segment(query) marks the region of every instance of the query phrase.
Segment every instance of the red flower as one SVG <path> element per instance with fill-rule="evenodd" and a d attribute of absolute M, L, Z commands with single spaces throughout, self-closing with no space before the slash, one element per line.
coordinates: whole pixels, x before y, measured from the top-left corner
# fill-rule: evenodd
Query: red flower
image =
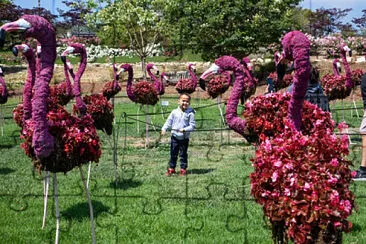
<path fill-rule="evenodd" d="M 35 125 L 33 120 L 27 120 L 21 133 L 21 138 L 24 142 L 20 144 L 26 155 L 31 158 L 35 167 L 39 170 L 45 170 L 53 172 L 67 172 L 77 166 L 91 162 L 98 162 L 101 155 L 101 147 L 99 138 L 93 124 L 93 120 L 89 115 L 79 118 L 72 116 L 63 108 L 60 106 L 47 113 L 47 120 L 49 124 L 49 132 L 54 138 L 54 152 L 48 157 L 41 160 L 36 157 L 32 145 L 32 139 Z"/>
<path fill-rule="evenodd" d="M 270 93 L 270 94 L 254 97 L 245 104 L 242 115 L 246 119 L 247 123 L 246 125 L 248 130 L 251 134 L 250 142 L 263 141 L 269 137 L 273 137 L 284 132 L 285 126 L 284 120 L 288 115 L 288 108 L 291 96 L 289 93 Z M 311 135 L 314 131 L 314 127 L 319 127 L 326 128 L 333 131 L 334 127 L 334 124 L 329 113 L 323 111 L 317 106 L 306 101 L 304 101 L 302 113 L 302 126 L 301 130 L 304 135 Z"/>
<path fill-rule="evenodd" d="M 137 83 L 132 87 L 132 91 L 136 99 L 135 102 L 148 105 L 155 105 L 158 101 L 159 100 L 157 92 L 153 86 L 153 84 L 147 81 L 141 81 Z"/>
<path fill-rule="evenodd" d="M 348 141 L 335 136 L 331 130 L 322 124 L 315 124 L 312 135 L 305 135 L 295 130 L 291 122 L 285 119 L 284 131 L 271 140 L 267 139 L 258 146 L 253 160 L 254 172 L 250 175 L 251 183 L 251 193 L 255 199 L 263 208 L 265 214 L 271 222 L 284 221 L 284 227 L 289 238 L 296 243 L 308 243 L 304 240 L 312 240 L 314 231 L 319 228 L 333 234 L 339 231 L 349 231 L 351 225 L 347 220 L 355 205 L 354 196 L 349 188 L 352 181 L 350 166 L 352 162 L 344 158 L 348 155 Z M 333 166 L 336 160 L 337 167 Z"/>
<path fill-rule="evenodd" d="M 215 98 L 222 94 L 229 89 L 230 81 L 227 74 L 223 73 L 225 74 L 215 75 L 211 76 L 206 89 L 209 95 L 213 98 Z"/>
<path fill-rule="evenodd" d="M 328 101 L 339 99 L 343 99 L 349 96 L 351 91 L 347 88 L 346 83 L 346 76 L 336 76 L 332 74 L 327 74 L 322 77 L 321 82 L 324 92 L 328 97 Z"/>
<path fill-rule="evenodd" d="M 110 81 L 106 83 L 105 84 L 102 90 L 102 92 L 103 96 L 107 98 L 107 100 L 109 100 L 113 97 L 119 92 L 121 91 L 121 88 L 119 84 L 117 83 L 115 88 L 114 86 L 114 81 Z"/>
<path fill-rule="evenodd" d="M 91 96 L 87 95 L 83 97 L 83 100 L 86 105 L 87 109 L 87 113 L 90 114 L 94 122 L 96 129 L 104 131 L 109 135 L 113 134 L 112 133 L 113 127 L 113 121 L 114 117 L 113 108 L 112 104 L 101 94 L 92 94 Z M 79 114 L 78 108 L 74 104 L 73 111 L 75 114 Z"/>
<path fill-rule="evenodd" d="M 277 78 L 277 73 L 275 72 L 273 72 L 269 74 L 268 78 L 271 78 L 273 81 L 274 87 L 275 85 L 276 90 L 280 90 L 280 89 L 288 87 L 292 82 L 293 78 L 294 77 L 290 74 L 285 74 L 281 82 Z"/>

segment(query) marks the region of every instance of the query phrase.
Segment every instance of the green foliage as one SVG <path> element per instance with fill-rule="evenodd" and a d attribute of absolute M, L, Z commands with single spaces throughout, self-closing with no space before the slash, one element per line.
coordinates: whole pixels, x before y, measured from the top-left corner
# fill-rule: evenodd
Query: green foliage
<path fill-rule="evenodd" d="M 160 0 L 163 18 L 159 24 L 175 45 L 188 46 L 198 52 L 202 53 L 203 58 L 207 60 L 215 58 L 225 54 L 229 54 L 239 58 L 254 52 L 261 46 L 265 46 L 272 42 L 277 41 L 284 31 L 296 28 L 289 20 L 294 13 L 289 10 L 299 3 L 299 0 L 287 1 L 269 1 L 265 0 L 255 1 L 220 1 L 210 0 L 201 2 L 181 1 L 170 1 Z"/>

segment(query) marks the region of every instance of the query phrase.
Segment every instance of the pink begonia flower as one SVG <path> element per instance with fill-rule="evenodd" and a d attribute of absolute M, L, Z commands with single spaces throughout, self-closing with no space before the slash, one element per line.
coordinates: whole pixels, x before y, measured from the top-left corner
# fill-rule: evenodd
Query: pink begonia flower
<path fill-rule="evenodd" d="M 291 195 L 291 191 L 287 188 L 285 188 L 284 193 L 285 196 L 290 196 Z"/>
<path fill-rule="evenodd" d="M 343 225 L 339 222 L 335 222 L 334 225 L 334 227 L 338 228 L 342 226 Z"/>
<path fill-rule="evenodd" d="M 304 185 L 304 191 L 307 191 L 311 189 L 311 185 L 310 184 L 306 182 Z"/>
<path fill-rule="evenodd" d="M 335 177 L 330 176 L 330 177 L 327 181 L 329 184 L 334 185 L 338 182 L 338 179 Z"/>
<path fill-rule="evenodd" d="M 339 163 L 337 159 L 335 158 L 334 158 L 330 161 L 330 165 L 334 167 L 338 167 Z"/>
<path fill-rule="evenodd" d="M 343 130 L 348 128 L 348 125 L 344 122 L 342 122 L 337 125 L 339 126 L 337 126 L 341 133 L 342 131 L 343 133 Z"/>
<path fill-rule="evenodd" d="M 273 173 L 271 178 L 272 180 L 272 182 L 276 182 L 276 181 L 278 177 L 278 172 L 276 171 L 274 172 Z"/>
<path fill-rule="evenodd" d="M 279 160 L 275 162 L 274 165 L 275 167 L 280 168 L 282 165 L 282 161 Z"/>
<path fill-rule="evenodd" d="M 341 206 L 342 208 L 343 206 L 344 212 L 345 210 L 347 214 L 350 214 L 352 209 L 352 206 L 349 200 L 341 200 L 340 204 Z"/>

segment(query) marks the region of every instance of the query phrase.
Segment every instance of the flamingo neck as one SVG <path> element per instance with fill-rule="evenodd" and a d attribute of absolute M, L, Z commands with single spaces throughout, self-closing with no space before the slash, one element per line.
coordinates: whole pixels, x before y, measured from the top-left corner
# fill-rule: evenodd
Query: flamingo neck
<path fill-rule="evenodd" d="M 132 88 L 133 75 L 133 71 L 134 70 L 130 69 L 128 71 L 128 79 L 126 89 L 127 94 L 130 100 L 134 102 L 136 101 L 136 98 L 133 93 Z"/>
<path fill-rule="evenodd" d="M 335 59 L 333 62 L 333 72 L 335 76 L 339 77 L 340 76 L 337 65 L 338 61 L 338 59 Z"/>
<path fill-rule="evenodd" d="M 4 79 L 3 80 L 2 76 L 0 76 L 0 84 L 1 84 L 3 88 L 2 93 L 1 95 L 4 100 L 7 96 L 7 89 Z"/>
<path fill-rule="evenodd" d="M 239 67 L 234 67 L 234 70 L 235 80 L 229 100 L 227 104 L 226 113 L 226 119 L 229 126 L 231 128 L 238 133 L 244 136 L 245 136 L 246 122 L 246 120 L 244 120 L 238 117 L 237 112 L 237 107 L 239 103 L 240 98 L 244 90 L 244 75 L 243 71 L 240 67 L 240 65 L 237 66 Z"/>
<path fill-rule="evenodd" d="M 115 62 L 113 65 L 113 78 L 114 76 L 113 85 L 113 90 L 117 90 L 118 85 L 119 86 L 117 78 L 117 72 L 115 66 Z"/>
<path fill-rule="evenodd" d="M 346 76 L 346 86 L 349 90 L 350 89 L 353 87 L 352 77 L 352 74 L 349 64 L 347 60 L 345 51 L 342 50 L 341 53 L 342 62 L 343 62 L 345 70 Z"/>
<path fill-rule="evenodd" d="M 64 70 L 66 85 L 67 92 L 67 96 L 71 96 L 72 94 L 72 89 L 69 73 L 69 69 L 67 64 L 65 61 L 64 66 Z"/>
<path fill-rule="evenodd" d="M 196 88 L 197 84 L 197 78 L 194 73 L 191 67 L 189 67 L 188 71 L 189 71 L 192 81 L 193 79 L 194 85 L 194 90 Z"/>
<path fill-rule="evenodd" d="M 310 67 L 311 69 L 310 60 L 310 42 L 309 45 L 305 46 L 304 45 L 298 48 L 294 47 L 292 52 L 293 54 L 295 71 L 293 81 L 293 91 L 288 110 L 288 115 L 289 119 L 293 122 L 294 126 L 297 131 L 300 131 L 301 127 L 302 115 L 302 110 L 304 99 L 308 85 L 308 80 L 310 76 Z M 305 37 L 308 43 L 308 39 L 304 36 L 304 39 Z"/>
<path fill-rule="evenodd" d="M 147 69 L 147 72 L 153 82 L 153 85 L 156 91 L 159 93 L 160 89 L 160 82 L 158 78 L 151 72 L 151 68 Z"/>
<path fill-rule="evenodd" d="M 36 71 L 40 71 L 37 67 L 35 58 L 32 51 L 31 55 L 27 55 L 26 57 L 28 62 L 27 77 L 24 88 L 23 93 L 23 120 L 25 121 L 31 118 L 32 116 L 32 92 L 36 77 Z"/>
<path fill-rule="evenodd" d="M 84 102 L 81 97 L 81 83 L 80 81 L 83 74 L 86 68 L 87 62 L 87 56 L 85 50 L 80 53 L 81 55 L 81 59 L 79 67 L 74 79 L 74 84 L 73 91 L 75 98 L 76 105 L 81 114 L 84 115 L 86 112 L 86 106 Z"/>

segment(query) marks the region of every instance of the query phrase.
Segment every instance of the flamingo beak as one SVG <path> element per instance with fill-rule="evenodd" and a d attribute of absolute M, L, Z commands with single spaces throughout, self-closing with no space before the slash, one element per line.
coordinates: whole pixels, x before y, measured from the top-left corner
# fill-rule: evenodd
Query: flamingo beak
<path fill-rule="evenodd" d="M 41 52 L 41 46 L 39 45 L 37 45 L 37 57 L 40 58 Z"/>
<path fill-rule="evenodd" d="M 4 76 L 1 66 L 0 69 L 0 76 Z"/>
<path fill-rule="evenodd" d="M 4 45 L 5 41 L 6 32 L 23 32 L 30 28 L 31 26 L 31 24 L 27 21 L 23 19 L 19 19 L 19 20 L 5 24 L 0 27 L 0 47 L 2 47 Z"/>
<path fill-rule="evenodd" d="M 66 61 L 66 56 L 63 56 L 62 54 L 61 59 L 63 63 L 66 63 L 67 59 Z"/>
<path fill-rule="evenodd" d="M 205 79 L 212 74 L 217 74 L 220 68 L 218 65 L 214 64 L 212 64 L 210 68 L 205 71 L 200 77 L 199 80 L 199 84 L 202 89 L 205 90 Z"/>
<path fill-rule="evenodd" d="M 73 68 L 73 67 L 70 61 L 68 60 L 66 60 L 66 64 L 69 70 L 72 70 Z"/>
<path fill-rule="evenodd" d="M 253 67 L 252 63 L 250 62 L 248 63 L 247 64 L 248 70 L 251 71 L 252 71 Z"/>
<path fill-rule="evenodd" d="M 70 46 L 68 46 L 65 51 L 60 55 L 63 56 L 67 56 L 68 54 L 72 54 L 75 50 L 75 48 Z"/>
<path fill-rule="evenodd" d="M 13 55 L 17 57 L 18 55 L 18 49 L 15 45 L 12 49 L 12 51 Z"/>

